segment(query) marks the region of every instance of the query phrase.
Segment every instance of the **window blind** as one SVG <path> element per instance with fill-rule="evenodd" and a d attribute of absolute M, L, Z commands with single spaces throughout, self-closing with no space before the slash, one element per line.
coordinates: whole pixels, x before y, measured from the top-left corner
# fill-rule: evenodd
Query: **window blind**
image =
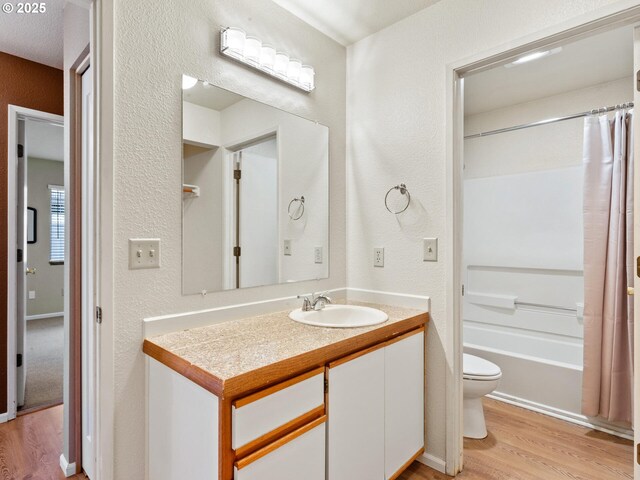
<path fill-rule="evenodd" d="M 49 185 L 50 195 L 50 262 L 64 262 L 65 218 L 65 189 L 61 186 Z"/>

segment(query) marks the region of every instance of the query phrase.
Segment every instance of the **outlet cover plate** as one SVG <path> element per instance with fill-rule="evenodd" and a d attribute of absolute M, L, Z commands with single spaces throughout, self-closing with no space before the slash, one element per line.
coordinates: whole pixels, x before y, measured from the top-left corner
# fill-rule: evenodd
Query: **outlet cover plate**
<path fill-rule="evenodd" d="M 314 260 L 316 264 L 322 264 L 323 262 L 323 248 L 320 246 L 316 247 L 314 247 Z"/>
<path fill-rule="evenodd" d="M 374 264 L 373 262 L 374 267 L 384 267 L 384 248 L 380 247 L 376 247 L 378 248 L 374 248 Z"/>
<path fill-rule="evenodd" d="M 437 238 L 423 238 L 423 261 L 427 261 L 436 262 L 438 258 Z"/>
<path fill-rule="evenodd" d="M 139 269 L 160 268 L 160 239 L 155 238 L 142 238 L 138 239 L 129 239 L 129 269 Z"/>
<path fill-rule="evenodd" d="M 283 252 L 285 256 L 290 256 L 292 255 L 292 251 L 291 240 L 285 239 L 283 242 Z"/>

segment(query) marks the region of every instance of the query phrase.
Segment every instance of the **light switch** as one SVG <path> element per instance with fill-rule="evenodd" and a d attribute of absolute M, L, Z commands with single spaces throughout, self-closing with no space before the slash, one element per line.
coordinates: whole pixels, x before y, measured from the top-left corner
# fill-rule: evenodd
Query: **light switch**
<path fill-rule="evenodd" d="M 144 239 L 129 239 L 129 269 L 137 269 L 160 268 L 160 239 L 153 239 L 148 238 Z"/>
<path fill-rule="evenodd" d="M 291 256 L 292 254 L 291 240 L 284 240 L 283 245 L 283 251 L 285 256 Z"/>
<path fill-rule="evenodd" d="M 320 247 L 315 247 L 314 250 L 314 260 L 316 264 L 322 264 L 323 262 L 323 249 L 320 245 Z"/>
<path fill-rule="evenodd" d="M 437 238 L 423 238 L 423 261 L 429 261 L 436 262 L 438 257 L 437 252 Z"/>
<path fill-rule="evenodd" d="M 36 297 L 36 291 L 31 290 L 29 291 L 28 292 L 28 298 L 31 299 L 35 299 Z"/>

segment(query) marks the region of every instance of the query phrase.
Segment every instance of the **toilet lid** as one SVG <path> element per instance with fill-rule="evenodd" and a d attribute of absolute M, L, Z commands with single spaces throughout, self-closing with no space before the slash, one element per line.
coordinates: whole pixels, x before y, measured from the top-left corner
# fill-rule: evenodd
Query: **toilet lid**
<path fill-rule="evenodd" d="M 499 376 L 501 372 L 500 368 L 492 362 L 470 354 L 463 354 L 463 372 L 464 376 L 481 377 L 492 377 Z"/>

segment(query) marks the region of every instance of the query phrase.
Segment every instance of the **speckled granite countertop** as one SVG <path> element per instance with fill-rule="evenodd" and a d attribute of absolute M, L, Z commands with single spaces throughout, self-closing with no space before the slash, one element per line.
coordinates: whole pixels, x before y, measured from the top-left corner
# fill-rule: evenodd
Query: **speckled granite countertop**
<path fill-rule="evenodd" d="M 376 308 L 387 313 L 389 319 L 382 324 L 358 328 L 326 328 L 301 324 L 288 318 L 289 310 L 215 324 L 209 326 L 174 332 L 145 340 L 143 350 L 149 355 L 221 397 L 232 396 L 236 397 L 253 389 L 271 384 L 284 378 L 324 364 L 335 359 L 392 338 L 424 325 L 428 320 L 428 314 L 424 311 L 399 307 L 358 302 L 346 302 Z"/>

